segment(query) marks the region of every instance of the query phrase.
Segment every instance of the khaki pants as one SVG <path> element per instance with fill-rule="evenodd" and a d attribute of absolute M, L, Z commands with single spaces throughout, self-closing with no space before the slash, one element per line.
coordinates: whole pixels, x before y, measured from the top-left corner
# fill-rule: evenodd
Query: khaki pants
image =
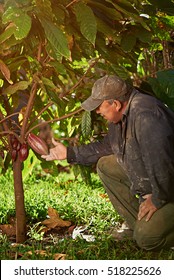
<path fill-rule="evenodd" d="M 137 198 L 130 193 L 130 182 L 127 176 L 121 166 L 117 163 L 115 155 L 111 155 L 100 158 L 97 165 L 97 172 L 103 183 L 107 193 L 114 207 L 121 217 L 125 219 L 129 226 L 134 232 L 134 238 L 139 246 L 140 247 L 147 250 L 159 250 L 163 248 L 169 248 L 174 246 L 174 203 L 169 203 L 164 206 L 156 211 L 148 222 L 145 221 L 145 217 L 140 221 L 137 220 L 137 216 L 139 207 L 139 203 Z"/>

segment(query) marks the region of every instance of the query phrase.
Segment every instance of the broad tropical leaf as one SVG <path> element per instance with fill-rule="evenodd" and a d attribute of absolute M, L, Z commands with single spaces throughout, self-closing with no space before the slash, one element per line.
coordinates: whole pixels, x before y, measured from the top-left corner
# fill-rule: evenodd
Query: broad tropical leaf
<path fill-rule="evenodd" d="M 6 88 L 5 91 L 6 94 L 11 95 L 18 91 L 18 90 L 22 90 L 20 91 L 27 89 L 30 83 L 31 82 L 25 81 L 21 81 L 17 83 Z"/>
<path fill-rule="evenodd" d="M 91 133 L 91 116 L 90 112 L 86 111 L 85 111 L 82 116 L 82 120 L 81 125 L 82 134 L 86 139 Z"/>
<path fill-rule="evenodd" d="M 1 44 L 8 39 L 13 35 L 16 29 L 16 27 L 14 23 L 10 23 L 6 28 L 2 34 L 0 36 L 0 44 Z"/>
<path fill-rule="evenodd" d="M 130 52 L 132 50 L 136 43 L 136 36 L 135 38 L 134 34 L 127 34 L 129 33 L 125 34 L 125 36 L 123 36 L 121 42 L 121 46 L 126 52 Z"/>
<path fill-rule="evenodd" d="M 15 24 L 16 28 L 14 32 L 14 35 L 17 40 L 19 40 L 25 38 L 28 34 L 31 28 L 31 18 L 24 12 L 18 8 L 13 7 L 9 7 L 5 12 L 2 17 L 3 23 L 7 23 L 12 21 Z"/>
<path fill-rule="evenodd" d="M 110 18 L 114 20 L 119 20 L 123 19 L 123 16 L 121 12 L 120 12 L 116 9 L 107 7 L 107 6 L 100 3 L 96 1 L 91 0 L 87 0 L 87 4 L 88 2 L 94 9 L 94 11 L 100 10 L 103 14 Z"/>
<path fill-rule="evenodd" d="M 70 51 L 68 47 L 68 42 L 66 37 L 62 30 L 57 26 L 51 22 L 48 21 L 44 19 L 40 19 L 41 23 L 45 31 L 46 36 L 49 41 L 54 49 L 59 53 L 69 59 L 70 59 Z"/>
<path fill-rule="evenodd" d="M 85 3 L 78 2 L 74 7 L 75 14 L 78 22 L 79 22 L 80 26 L 81 33 L 82 33 L 84 37 L 94 45 L 95 43 L 96 36 L 97 30 L 97 25 L 95 17 L 93 12 L 91 8 L 84 4 Z"/>
<path fill-rule="evenodd" d="M 148 78 L 148 81 L 152 88 L 156 96 L 160 99 L 166 104 L 173 110 L 174 110 L 174 70 L 170 69 L 172 70 L 160 71 L 157 74 L 157 78 Z"/>

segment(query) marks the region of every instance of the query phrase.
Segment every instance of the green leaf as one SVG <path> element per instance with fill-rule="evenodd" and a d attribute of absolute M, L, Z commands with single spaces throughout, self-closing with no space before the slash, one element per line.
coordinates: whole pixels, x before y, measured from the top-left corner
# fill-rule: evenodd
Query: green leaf
<path fill-rule="evenodd" d="M 56 61 L 52 61 L 47 65 L 54 67 L 54 68 L 58 73 L 62 75 L 66 75 L 67 74 L 66 69 L 66 67 L 62 64 Z"/>
<path fill-rule="evenodd" d="M 5 24 L 12 21 L 15 24 L 16 28 L 14 32 L 14 35 L 17 40 L 19 40 L 25 38 L 28 34 L 31 28 L 31 19 L 28 15 L 18 8 L 14 7 L 9 7 L 5 12 L 2 17 L 2 20 L 4 24 Z"/>
<path fill-rule="evenodd" d="M 36 5 L 39 10 L 44 16 L 45 17 L 48 19 L 52 19 L 53 17 L 53 13 L 51 5 L 51 1 L 49 0 L 35 0 Z"/>
<path fill-rule="evenodd" d="M 146 43 L 150 43 L 151 41 L 152 33 L 148 31 L 148 30 L 141 27 L 140 27 L 135 31 L 135 35 L 139 38 L 140 41 Z"/>
<path fill-rule="evenodd" d="M 111 66 L 115 73 L 117 75 L 121 78 L 125 80 L 129 77 L 129 75 L 125 68 L 122 66 L 117 65 L 113 64 L 111 64 Z"/>
<path fill-rule="evenodd" d="M 86 111 L 85 111 L 82 116 L 81 126 L 82 134 L 85 138 L 89 137 L 89 136 L 91 133 L 91 116 L 90 112 Z"/>
<path fill-rule="evenodd" d="M 70 55 L 70 51 L 68 47 L 68 42 L 66 37 L 62 30 L 57 26 L 51 22 L 48 21 L 44 19 L 40 20 L 40 21 L 45 31 L 46 36 L 53 48 L 54 49 L 59 53 L 69 59 L 70 59 L 71 53 Z"/>
<path fill-rule="evenodd" d="M 22 90 L 20 91 L 27 89 L 30 83 L 30 82 L 25 81 L 21 81 L 17 83 L 6 88 L 5 93 L 11 95 L 18 91 L 18 90 Z"/>
<path fill-rule="evenodd" d="M 133 19 L 136 21 L 134 22 L 139 22 L 142 26 L 148 30 L 150 30 L 149 26 L 146 23 L 142 17 L 140 17 L 136 9 L 135 10 L 132 4 L 131 6 L 127 1 L 127 5 L 125 5 L 126 1 L 124 1 L 124 5 L 122 5 L 122 1 L 121 0 L 119 5 L 115 3 L 114 4 L 112 0 L 106 0 L 106 2 L 108 2 L 112 4 L 116 9 L 118 11 L 124 14 L 124 17 L 129 17 L 127 18 Z M 132 6 L 132 8 L 130 7 Z"/>
<path fill-rule="evenodd" d="M 92 9 L 83 3 L 80 2 L 74 5 L 74 10 L 76 17 L 76 18 L 80 25 L 80 29 L 83 36 L 90 42 L 94 45 L 95 44 L 97 29 L 97 25 L 95 17 L 93 12 Z"/>
<path fill-rule="evenodd" d="M 132 34 L 124 34 L 121 41 L 121 47 L 125 50 L 123 51 L 130 52 L 132 50 L 136 43 L 136 37 Z"/>
<path fill-rule="evenodd" d="M 105 5 L 102 4 L 97 2 L 97 1 L 90 0 L 86 1 L 92 6 L 94 7 L 94 10 L 96 8 L 103 12 L 103 14 L 110 18 L 114 20 L 119 20 L 123 19 L 123 17 L 122 13 L 121 13 L 117 10 L 114 8 L 110 8 Z"/>
<path fill-rule="evenodd" d="M 0 44 L 2 43 L 11 37 L 14 33 L 16 29 L 16 26 L 12 23 L 11 22 L 0 36 Z"/>
<path fill-rule="evenodd" d="M 43 77 L 41 78 L 44 84 L 45 85 L 49 87 L 53 90 L 54 89 L 55 91 L 56 87 L 56 86 L 53 82 L 53 81 L 45 77 Z"/>
<path fill-rule="evenodd" d="M 148 83 L 151 85 L 152 89 L 156 96 L 166 104 L 173 110 L 174 110 L 174 70 L 170 69 L 169 70 L 161 71 L 157 72 L 157 78 L 148 78 Z"/>
<path fill-rule="evenodd" d="M 101 19 L 97 18 L 96 21 L 97 19 L 97 27 L 99 32 L 101 32 L 110 39 L 114 40 L 115 42 L 120 43 L 120 36 L 117 31 L 113 29 L 103 21 Z"/>

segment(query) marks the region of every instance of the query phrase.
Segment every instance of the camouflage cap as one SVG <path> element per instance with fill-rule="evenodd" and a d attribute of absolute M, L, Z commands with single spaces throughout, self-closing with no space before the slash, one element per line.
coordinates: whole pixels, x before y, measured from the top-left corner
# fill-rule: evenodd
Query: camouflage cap
<path fill-rule="evenodd" d="M 82 103 L 81 107 L 87 111 L 91 111 L 94 110 L 101 105 L 101 103 L 105 100 L 113 99 L 116 100 L 117 98 L 122 96 L 126 94 L 127 92 L 127 86 L 126 82 L 117 76 L 115 75 L 105 75 L 105 76 L 97 80 L 94 84 L 92 88 L 92 91 L 91 96 Z"/>

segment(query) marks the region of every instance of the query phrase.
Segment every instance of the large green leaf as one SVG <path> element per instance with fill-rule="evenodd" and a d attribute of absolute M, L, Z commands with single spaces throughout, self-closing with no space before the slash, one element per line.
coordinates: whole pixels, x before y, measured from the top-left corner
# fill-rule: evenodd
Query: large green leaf
<path fill-rule="evenodd" d="M 16 28 L 14 32 L 14 35 L 17 40 L 19 40 L 25 38 L 28 34 L 31 28 L 31 18 L 24 12 L 20 9 L 15 7 L 9 7 L 5 12 L 2 17 L 2 20 L 4 24 L 5 24 L 12 21 L 15 24 Z"/>
<path fill-rule="evenodd" d="M 51 5 L 51 1 L 49 0 L 34 0 L 34 1 L 36 5 L 36 6 L 44 16 L 45 17 L 48 19 L 52 19 L 53 17 L 53 13 Z"/>
<path fill-rule="evenodd" d="M 10 95 L 11 95 L 18 91 L 18 90 L 22 90 L 20 91 L 27 89 L 30 83 L 30 82 L 25 81 L 21 81 L 13 85 L 9 86 L 6 88 L 4 93 Z"/>
<path fill-rule="evenodd" d="M 74 10 L 77 20 L 79 23 L 81 32 L 86 39 L 94 45 L 95 44 L 97 29 L 97 25 L 95 17 L 93 12 L 92 9 L 83 3 L 82 2 L 78 2 L 78 3 L 74 5 Z"/>
<path fill-rule="evenodd" d="M 127 33 L 126 35 L 126 32 L 124 37 L 123 35 L 121 42 L 121 46 L 125 51 L 130 52 L 132 50 L 136 43 L 136 36 L 135 38 L 134 34 Z"/>
<path fill-rule="evenodd" d="M 122 66 L 117 65 L 115 64 L 111 64 L 111 66 L 115 73 L 117 75 L 121 78 L 125 80 L 128 79 L 129 75 L 125 68 Z"/>
<path fill-rule="evenodd" d="M 166 13 L 170 15 L 174 15 L 174 5 L 173 1 L 169 0 L 149 0 L 150 3 L 159 10 Z"/>
<path fill-rule="evenodd" d="M 174 110 L 174 70 L 172 69 L 168 69 L 170 70 L 160 71 L 157 74 L 157 78 L 148 78 L 148 81 L 151 86 L 153 91 L 158 98 L 160 99 L 166 104 L 173 110 Z"/>
<path fill-rule="evenodd" d="M 119 11 L 114 8 L 110 8 L 105 5 L 102 4 L 96 1 L 91 0 L 87 0 L 87 4 L 88 2 L 94 9 L 94 13 L 97 10 L 101 11 L 103 14 L 109 18 L 113 19 L 114 20 L 119 20 L 123 19 L 123 15 Z"/>
<path fill-rule="evenodd" d="M 91 133 L 91 116 L 90 112 L 86 111 L 85 111 L 82 116 L 82 120 L 81 125 L 82 134 L 86 139 Z"/>
<path fill-rule="evenodd" d="M 116 30 L 115 30 L 108 25 L 102 20 L 98 18 L 96 18 L 97 22 L 97 27 L 98 31 L 103 33 L 105 37 L 108 37 L 109 39 L 114 41 L 115 42 L 120 43 L 120 36 Z"/>
<path fill-rule="evenodd" d="M 142 17 L 140 17 L 137 10 L 133 8 L 135 7 L 132 4 L 132 8 L 130 8 L 131 6 L 127 1 L 127 5 L 125 5 L 125 2 L 123 6 L 121 1 L 118 2 L 120 2 L 119 4 L 115 3 L 115 0 L 114 2 L 111 0 L 106 0 L 106 2 L 108 2 L 112 4 L 116 9 L 117 10 L 122 13 L 123 13 L 125 17 L 129 18 L 131 20 L 132 18 L 135 22 L 139 22 L 142 26 L 148 30 L 150 30 L 149 26 L 147 24 Z"/>
<path fill-rule="evenodd" d="M 71 53 L 70 55 L 70 51 L 68 47 L 68 42 L 66 36 L 60 28 L 51 22 L 47 20 L 43 19 L 40 19 L 42 25 L 45 31 L 46 36 L 48 40 L 54 49 L 59 53 L 69 59 L 70 59 Z"/>
<path fill-rule="evenodd" d="M 16 26 L 12 23 L 10 23 L 6 28 L 2 34 L 0 36 L 0 44 L 1 44 L 8 39 L 13 35 L 16 29 Z"/>

